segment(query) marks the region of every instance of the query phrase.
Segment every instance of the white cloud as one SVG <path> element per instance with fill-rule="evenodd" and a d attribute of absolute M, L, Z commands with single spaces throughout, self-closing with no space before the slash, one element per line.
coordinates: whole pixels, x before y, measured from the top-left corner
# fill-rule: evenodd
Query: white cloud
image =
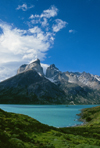
<path fill-rule="evenodd" d="M 50 48 L 52 39 L 52 34 L 50 33 L 45 33 L 37 26 L 34 27 L 30 29 L 26 30 L 22 30 L 15 28 L 16 29 L 12 29 L 12 27 L 6 24 L 2 24 L 1 22 L 0 27 L 3 31 L 3 34 L 0 35 L 0 49 L 3 49 L 0 52 L 0 63 L 4 63 L 16 61 L 22 61 L 24 60 L 29 61 L 36 58 L 36 55 L 39 59 L 43 60 L 45 57 L 45 52 Z"/>
<path fill-rule="evenodd" d="M 29 19 L 38 18 L 41 16 L 35 14 L 35 15 L 32 14 L 29 18 Z"/>
<path fill-rule="evenodd" d="M 0 66 L 0 82 L 3 81 L 3 80 L 9 78 L 12 74 L 12 76 L 16 74 L 15 73 L 14 69 L 11 69 L 8 67 L 3 66 L 5 67 L 1 66 Z"/>
<path fill-rule="evenodd" d="M 49 18 L 57 16 L 58 9 L 54 6 L 52 6 L 48 9 L 43 11 L 44 12 L 40 15 L 41 19 L 42 17 Z"/>
<path fill-rule="evenodd" d="M 49 18 L 57 16 L 58 10 L 55 6 L 52 6 L 48 9 L 43 11 L 40 15 L 37 14 L 33 15 L 33 14 L 28 18 L 31 19 L 31 23 L 34 24 L 38 24 L 39 22 L 42 26 L 43 27 L 49 26 L 48 25 L 48 20 L 46 19 L 51 19 Z"/>
<path fill-rule="evenodd" d="M 67 22 L 63 21 L 60 19 L 56 19 L 55 22 L 57 23 L 52 26 L 54 32 L 58 32 L 59 31 L 67 25 L 65 24 L 69 24 Z"/>
<path fill-rule="evenodd" d="M 17 5 L 19 6 L 15 9 L 17 10 L 22 9 L 22 11 L 28 11 L 26 10 L 30 9 L 34 7 L 34 5 L 32 5 L 29 7 L 26 5 L 28 4 L 25 4 L 21 5 Z"/>
<path fill-rule="evenodd" d="M 42 22 L 41 20 L 41 25 L 44 27 L 49 25 L 47 19 L 45 18 L 44 17 Z"/>
<path fill-rule="evenodd" d="M 43 34 L 42 30 L 37 26 L 36 26 L 33 28 L 29 29 L 29 32 L 34 33 L 40 33 L 41 32 Z"/>
<path fill-rule="evenodd" d="M 71 29 L 70 31 L 69 29 L 69 33 L 75 33 L 76 31 Z"/>
<path fill-rule="evenodd" d="M 35 24 L 39 24 L 40 23 L 40 19 L 34 19 L 30 21 L 32 22 L 30 23 Z"/>
<path fill-rule="evenodd" d="M 2 81 L 12 76 L 16 75 L 17 71 L 18 67 L 19 69 L 19 64 L 23 64 L 22 63 L 12 62 L 14 63 L 9 63 L 1 64 L 0 62 L 0 81 Z"/>

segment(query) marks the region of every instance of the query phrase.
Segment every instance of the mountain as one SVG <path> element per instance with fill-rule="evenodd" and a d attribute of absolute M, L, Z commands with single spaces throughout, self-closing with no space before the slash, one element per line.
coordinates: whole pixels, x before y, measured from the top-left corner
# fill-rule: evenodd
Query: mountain
<path fill-rule="evenodd" d="M 17 71 L 18 74 L 24 71 L 25 71 L 25 69 L 27 65 L 28 64 L 23 64 L 25 65 L 21 65 L 19 69 Z"/>
<path fill-rule="evenodd" d="M 66 103 L 66 98 L 65 94 L 58 86 L 51 82 L 43 76 L 42 75 L 40 76 L 34 69 L 30 69 L 20 73 L 13 77 L 0 83 L 0 103 L 19 104 L 59 104 Z"/>
<path fill-rule="evenodd" d="M 49 66 L 46 71 L 46 77 L 48 78 L 52 78 L 58 74 L 60 72 L 58 68 L 56 68 L 54 64 L 53 64 Z"/>
<path fill-rule="evenodd" d="M 27 65 L 27 64 L 22 65 L 18 70 L 17 72 L 18 74 L 27 70 L 32 69 L 36 70 L 40 75 L 43 75 L 43 69 L 40 64 L 40 60 L 38 59 L 36 60 L 31 63 Z"/>
<path fill-rule="evenodd" d="M 88 86 L 90 88 L 100 90 L 100 77 L 95 75 L 90 74 L 85 72 L 81 73 L 77 72 L 67 72 L 69 71 L 65 72 L 63 72 L 59 71 L 55 66 L 52 70 L 51 66 L 47 68 L 47 71 L 46 76 L 49 76 L 51 80 L 55 82 L 55 81 L 58 82 L 56 81 L 61 82 L 63 80 L 70 83 L 79 85 L 80 86 Z"/>
<path fill-rule="evenodd" d="M 94 75 L 84 72 L 81 73 L 77 72 L 62 72 L 53 64 L 47 67 L 46 72 L 47 73 L 42 72 L 44 71 L 43 68 L 45 67 L 42 67 L 39 59 L 36 60 L 29 64 L 25 64 L 19 67 L 17 74 L 13 77 L 0 83 L 0 103 L 4 103 L 31 104 L 78 104 L 99 104 L 100 102 L 100 77 L 96 75 Z"/>
<path fill-rule="evenodd" d="M 59 88 L 63 90 L 64 91 L 69 102 L 69 104 L 99 104 L 100 102 L 100 77 L 98 76 L 93 75 L 85 72 L 81 73 L 77 72 L 62 72 L 57 68 L 56 68 L 54 64 L 51 64 L 47 69 L 46 76 L 50 77 L 48 79 L 52 82 L 59 86 Z"/>

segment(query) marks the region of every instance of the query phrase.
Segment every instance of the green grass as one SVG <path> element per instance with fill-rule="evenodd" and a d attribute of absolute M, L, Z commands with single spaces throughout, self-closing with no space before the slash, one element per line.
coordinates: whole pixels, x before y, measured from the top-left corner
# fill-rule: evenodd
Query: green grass
<path fill-rule="evenodd" d="M 12 113 L 8 113 L 0 109 L 0 148 L 100 148 L 100 107 L 93 107 L 95 108 L 84 109 L 80 115 L 81 116 L 81 120 L 85 120 L 88 122 L 85 125 L 76 127 L 60 128 L 56 128 L 46 125 L 43 124 L 32 118 L 25 115 L 18 114 Z"/>

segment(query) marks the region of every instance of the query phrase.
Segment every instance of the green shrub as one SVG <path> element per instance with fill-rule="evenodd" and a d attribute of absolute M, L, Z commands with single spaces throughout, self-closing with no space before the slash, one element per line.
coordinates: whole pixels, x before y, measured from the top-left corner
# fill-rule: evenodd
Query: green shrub
<path fill-rule="evenodd" d="M 99 146 L 96 146 L 84 144 L 80 144 L 74 147 L 77 148 L 100 148 Z"/>
<path fill-rule="evenodd" d="M 93 119 L 89 116 L 90 117 L 86 117 L 86 121 L 88 122 L 92 120 Z"/>
<path fill-rule="evenodd" d="M 15 148 L 25 148 L 24 144 L 20 139 L 14 138 L 12 138 L 8 141 L 10 142 L 10 147 Z"/>

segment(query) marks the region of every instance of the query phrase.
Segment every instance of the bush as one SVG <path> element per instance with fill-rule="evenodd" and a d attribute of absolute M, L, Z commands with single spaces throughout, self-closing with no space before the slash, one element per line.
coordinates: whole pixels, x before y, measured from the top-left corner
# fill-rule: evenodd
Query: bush
<path fill-rule="evenodd" d="M 10 143 L 10 147 L 15 148 L 25 148 L 24 144 L 23 143 L 20 139 L 15 138 L 11 138 L 9 141 Z"/>
<path fill-rule="evenodd" d="M 76 148 L 100 148 L 99 146 L 96 146 L 84 144 L 80 144 L 75 147 Z"/>
<path fill-rule="evenodd" d="M 88 122 L 92 120 L 92 118 L 91 117 L 87 117 L 86 120 Z"/>

